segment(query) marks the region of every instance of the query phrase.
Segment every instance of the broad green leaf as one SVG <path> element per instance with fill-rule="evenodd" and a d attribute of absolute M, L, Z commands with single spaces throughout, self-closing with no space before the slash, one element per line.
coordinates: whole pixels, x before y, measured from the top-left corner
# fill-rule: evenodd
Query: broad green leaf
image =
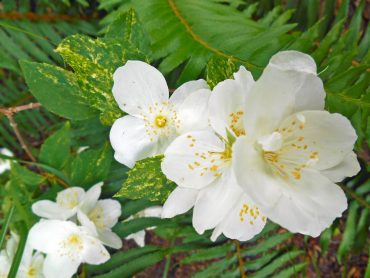
<path fill-rule="evenodd" d="M 62 169 L 68 160 L 69 156 L 71 142 L 70 133 L 70 124 L 67 122 L 63 127 L 48 138 L 45 141 L 41 147 L 39 158 L 40 162 L 53 167 L 57 169 Z"/>
<path fill-rule="evenodd" d="M 76 120 L 81 120 L 93 117 L 97 112 L 86 104 L 82 98 L 80 90 L 77 81 L 72 73 L 58 67 L 50 65 L 25 61 L 21 61 L 21 66 L 26 82 L 32 93 L 43 106 L 50 111 L 65 118 Z"/>
<path fill-rule="evenodd" d="M 88 187 L 102 181 L 106 178 L 109 171 L 112 158 L 113 154 L 110 146 L 107 142 L 99 149 L 91 149 L 85 151 L 81 153 L 72 161 L 70 178 L 73 185 L 75 186 Z"/>
<path fill-rule="evenodd" d="M 139 199 L 143 198 L 147 199 L 151 201 L 158 201 L 163 203 L 176 186 L 174 182 L 168 180 L 162 172 L 161 169 L 161 161 L 164 156 L 154 156 L 156 157 L 149 158 L 136 162 L 135 166 L 128 172 L 128 178 L 124 183 L 120 191 L 115 195 L 118 197 L 126 197 L 132 199 Z"/>
<path fill-rule="evenodd" d="M 31 186 L 35 186 L 40 184 L 45 181 L 44 177 L 33 172 L 22 166 L 21 166 L 17 163 L 12 163 L 11 172 L 12 179 L 20 183 Z"/>
<path fill-rule="evenodd" d="M 215 56 L 214 56 L 208 61 L 206 71 L 206 76 L 207 82 L 211 89 L 215 87 L 218 83 L 227 79 L 232 79 L 233 77 L 233 73 L 237 72 L 238 70 L 238 66 L 231 58 L 227 59 L 223 57 Z"/>

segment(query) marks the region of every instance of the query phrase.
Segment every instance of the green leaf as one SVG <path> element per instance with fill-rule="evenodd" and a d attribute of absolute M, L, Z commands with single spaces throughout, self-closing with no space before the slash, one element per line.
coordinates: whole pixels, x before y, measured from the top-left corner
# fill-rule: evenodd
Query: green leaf
<path fill-rule="evenodd" d="M 124 183 L 120 191 L 115 195 L 118 197 L 126 197 L 132 199 L 139 199 L 143 198 L 147 199 L 151 201 L 158 201 L 163 203 L 176 186 L 174 182 L 168 180 L 161 170 L 161 161 L 164 156 L 154 156 L 156 157 L 149 158 L 136 162 L 135 166 L 128 173 L 128 178 Z"/>
<path fill-rule="evenodd" d="M 86 187 L 102 181 L 106 178 L 109 171 L 113 156 L 111 147 L 110 147 L 109 143 L 105 143 L 100 149 L 94 150 L 96 149 L 87 150 L 81 153 L 72 161 L 70 178 L 73 185 L 76 186 Z"/>
<path fill-rule="evenodd" d="M 8 211 L 6 213 L 4 222 L 1 224 L 0 241 L 0 250 L 2 249 L 5 239 L 8 229 L 12 220 L 13 215 L 15 210 L 15 206 L 13 204 Z"/>
<path fill-rule="evenodd" d="M 109 273 L 95 276 L 95 278 L 118 278 L 133 277 L 134 274 L 145 269 L 150 266 L 164 259 L 168 252 L 160 250 L 162 251 L 151 252 L 153 253 L 146 254 L 119 267 L 114 269 L 111 271 Z"/>
<path fill-rule="evenodd" d="M 77 82 L 72 73 L 55 66 L 25 61 L 21 61 L 21 67 L 28 85 L 32 93 L 41 104 L 47 109 L 54 113 L 66 118 L 76 120 L 81 120 L 93 117 L 96 113 L 96 111 L 85 104 L 80 95 L 80 90 Z"/>
<path fill-rule="evenodd" d="M 70 132 L 70 124 L 67 122 L 63 127 L 48 138 L 45 141 L 41 147 L 39 158 L 40 162 L 48 165 L 53 167 L 57 169 L 62 169 L 67 162 L 68 161 L 71 143 Z"/>
<path fill-rule="evenodd" d="M 17 163 L 12 163 L 11 172 L 12 178 L 13 180 L 18 182 L 18 183 L 27 185 L 31 186 L 35 186 L 40 184 L 45 181 L 45 177 L 44 177 L 33 172 L 22 166 L 21 166 Z"/>
<path fill-rule="evenodd" d="M 222 57 L 218 56 L 214 56 L 208 61 L 206 71 L 206 79 L 208 84 L 211 88 L 211 89 L 215 87 L 218 83 L 227 79 L 229 79 L 233 78 L 233 73 L 238 71 L 238 66 L 230 57 L 229 59 Z"/>
<path fill-rule="evenodd" d="M 114 232 L 118 234 L 121 237 L 125 237 L 133 233 L 143 230 L 147 228 L 158 226 L 160 225 L 169 223 L 170 219 L 164 219 L 153 217 L 142 217 L 144 218 L 139 218 L 127 221 L 124 221 L 119 223 L 113 228 Z"/>

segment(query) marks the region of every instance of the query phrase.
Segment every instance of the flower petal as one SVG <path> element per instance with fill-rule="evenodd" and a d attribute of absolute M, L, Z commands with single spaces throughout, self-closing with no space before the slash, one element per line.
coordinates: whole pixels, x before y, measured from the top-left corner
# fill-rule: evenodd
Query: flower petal
<path fill-rule="evenodd" d="M 149 157 L 156 154 L 156 140 L 151 141 L 151 138 L 147 135 L 145 126 L 143 120 L 130 116 L 125 116 L 115 121 L 111 129 L 110 134 L 110 138 L 111 144 L 115 152 L 115 159 L 119 162 L 129 167 L 133 167 L 136 161 Z"/>
<path fill-rule="evenodd" d="M 306 103 L 309 108 L 322 107 L 324 94 L 322 90 L 316 91 L 318 87 L 315 82 L 314 90 L 307 94 L 307 87 L 311 84 L 309 80 L 315 80 L 316 76 L 316 66 L 314 60 L 308 55 L 295 51 L 283 51 L 275 55 L 270 59 L 270 63 L 265 69 L 262 75 L 253 86 L 246 102 L 246 112 L 244 120 L 245 132 L 256 137 L 267 134 L 272 132 L 285 117 L 293 113 L 296 105 L 299 107 L 304 107 Z M 302 97 L 305 93 L 304 102 Z M 300 93 L 303 87 L 304 92 Z M 296 100 L 300 97 L 303 100 Z M 312 105 L 318 101 L 317 105 Z"/>
<path fill-rule="evenodd" d="M 137 232 L 129 235 L 129 236 L 126 237 L 127 240 L 132 239 L 135 241 L 138 246 L 143 247 L 145 246 L 145 230 L 144 230 Z"/>
<path fill-rule="evenodd" d="M 207 89 L 202 89 L 194 92 L 184 99 L 183 104 L 178 105 L 177 112 L 177 117 L 180 122 L 178 130 L 179 134 L 195 130 L 202 130 L 208 128 L 208 103 L 211 91 Z"/>
<path fill-rule="evenodd" d="M 304 122 L 301 127 L 294 131 L 294 137 L 303 139 L 301 140 L 300 145 L 305 146 L 303 149 L 289 148 L 284 155 L 284 158 L 302 163 L 306 163 L 310 159 L 310 154 L 314 154 L 318 161 L 311 167 L 321 170 L 332 168 L 342 162 L 345 157 L 352 151 L 355 142 L 357 138 L 356 132 L 347 118 L 339 114 L 331 114 L 326 111 L 304 111 L 287 118 L 285 122 L 293 121 L 297 117 L 301 118 Z"/>
<path fill-rule="evenodd" d="M 200 80 L 190 81 L 183 84 L 178 88 L 174 91 L 170 98 L 170 103 L 176 108 L 183 103 L 184 100 L 192 93 L 201 89 L 209 89 L 209 87 L 206 81 L 202 79 L 198 79 Z"/>
<path fill-rule="evenodd" d="M 226 80 L 216 85 L 212 92 L 209 102 L 209 110 L 210 115 L 209 117 L 211 125 L 216 132 L 225 138 L 227 137 L 226 128 L 236 136 L 244 135 L 243 114 L 245 114 L 245 104 L 251 85 L 251 81 L 246 81 L 245 79 L 249 80 L 249 77 L 245 77 L 241 66 L 241 69 L 235 74 L 237 78 L 236 80 Z M 248 82 L 248 85 L 243 83 Z"/>
<path fill-rule="evenodd" d="M 44 262 L 43 272 L 45 276 L 45 277 L 62 278 L 69 278 L 71 277 L 77 272 L 78 268 L 81 263 L 81 261 L 77 260 L 73 260 L 71 259 L 67 256 L 62 256 L 59 254 L 48 254 Z"/>
<path fill-rule="evenodd" d="M 180 186 L 196 189 L 199 189 L 208 185 L 216 178 L 215 174 L 211 171 L 206 171 L 205 168 L 209 168 L 211 164 L 209 154 L 211 152 L 223 152 L 224 148 L 223 142 L 215 135 L 211 132 L 207 131 L 196 131 L 181 135 L 174 140 L 167 149 L 162 164 L 162 171 L 169 179 L 175 182 Z"/>
<path fill-rule="evenodd" d="M 351 177 L 357 174 L 361 169 L 359 162 L 358 162 L 356 154 L 354 152 L 350 152 L 344 159 L 341 163 L 331 168 L 322 171 L 321 173 L 328 177 L 331 181 L 335 182 L 339 182 L 343 180 L 343 179 L 347 177 Z"/>
<path fill-rule="evenodd" d="M 80 208 L 84 211 L 88 212 L 89 211 L 95 206 L 101 194 L 101 187 L 103 186 L 103 182 L 99 182 L 90 188 L 86 193 L 81 203 L 81 204 Z"/>
<path fill-rule="evenodd" d="M 64 208 L 60 206 L 56 203 L 48 200 L 42 200 L 37 202 L 32 205 L 32 209 L 33 213 L 41 217 L 49 219 L 53 219 L 66 220 L 73 216 L 76 212 L 75 210 L 71 209 Z"/>
<path fill-rule="evenodd" d="M 162 218 L 171 218 L 180 214 L 182 214 L 186 212 L 191 209 L 194 205 L 199 192 L 199 190 L 191 189 L 187 188 L 177 187 L 169 196 L 164 204 L 162 212 Z"/>
<path fill-rule="evenodd" d="M 160 206 L 151 206 L 153 207 L 149 207 L 144 210 L 144 217 L 157 217 L 159 218 L 161 216 L 162 212 L 162 207 Z"/>
<path fill-rule="evenodd" d="M 110 255 L 108 251 L 106 249 L 101 242 L 101 241 L 93 237 L 87 236 L 84 240 L 83 262 L 85 262 L 89 264 L 98 265 L 103 263 L 109 260 L 110 259 Z"/>
<path fill-rule="evenodd" d="M 234 239 L 241 241 L 245 241 L 250 239 L 262 231 L 266 223 L 266 216 L 262 215 L 256 205 L 240 190 L 239 199 L 228 213 L 224 218 L 217 226 L 214 231 L 212 235 L 211 240 L 215 241 L 222 232 L 227 238 Z"/>
<path fill-rule="evenodd" d="M 237 201 L 242 193 L 235 180 L 231 171 L 228 171 L 211 184 L 202 190 L 194 206 L 193 215 L 193 225 L 196 231 L 201 234 L 206 230 L 211 229 L 218 225 L 228 213 Z"/>
<path fill-rule="evenodd" d="M 60 207 L 68 209 L 72 209 L 76 208 L 80 204 L 83 199 L 85 195 L 85 192 L 83 188 L 79 187 L 71 187 L 61 191 L 57 194 L 56 202 Z"/>
<path fill-rule="evenodd" d="M 241 137 L 237 139 L 233 146 L 233 159 L 232 164 L 235 171 L 235 175 L 239 185 L 244 191 L 261 209 L 266 207 L 268 208 L 274 205 L 280 197 L 281 193 L 281 188 L 283 185 L 283 181 L 271 173 L 266 163 L 260 150 L 256 149 L 253 141 L 251 141 L 248 137 Z"/>
<path fill-rule="evenodd" d="M 88 230 L 90 234 L 96 236 L 98 235 L 96 226 L 95 226 L 94 222 L 91 221 L 85 213 L 80 210 L 78 210 L 77 213 L 77 218 L 80 224 Z"/>
<path fill-rule="evenodd" d="M 28 242 L 33 249 L 40 251 L 47 254 L 56 252 L 60 246 L 60 242 L 66 238 L 70 234 L 74 232 L 77 233 L 79 232 L 78 227 L 74 223 L 69 221 L 51 220 L 41 220 L 33 226 L 30 230 L 28 237 Z"/>
<path fill-rule="evenodd" d="M 111 231 L 112 230 L 107 229 L 105 230 L 103 230 L 99 231 L 99 240 L 101 240 L 103 244 L 110 247 L 115 249 L 119 249 L 122 248 L 122 241 L 120 237 L 116 234 Z"/>
<path fill-rule="evenodd" d="M 108 228 L 112 228 L 118 221 L 118 219 L 122 212 L 120 203 L 116 200 L 110 199 L 105 199 L 103 200 L 99 200 L 97 203 L 95 208 L 91 211 L 90 210 L 90 215 L 96 211 L 97 211 L 97 215 L 99 216 L 98 223 L 99 221 L 98 229 L 99 227 Z"/>
<path fill-rule="evenodd" d="M 113 75 L 114 84 L 112 90 L 114 96 L 120 108 L 125 112 L 134 116 L 142 116 L 142 113 L 148 110 L 150 106 L 154 105 L 156 102 L 161 103 L 164 101 L 168 101 L 169 93 L 166 81 L 162 74 L 155 68 L 150 65 L 140 61 L 129 61 L 123 66 L 118 68 Z"/>
<path fill-rule="evenodd" d="M 264 210 L 268 218 L 292 232 L 296 232 L 316 237 L 326 228 L 330 226 L 336 217 L 340 217 L 342 213 L 347 207 L 347 201 L 344 193 L 341 188 L 333 183 L 327 178 L 316 171 L 312 170 L 304 170 L 302 173 L 302 179 L 297 183 L 285 188 L 284 192 L 274 206 L 267 210 Z"/>

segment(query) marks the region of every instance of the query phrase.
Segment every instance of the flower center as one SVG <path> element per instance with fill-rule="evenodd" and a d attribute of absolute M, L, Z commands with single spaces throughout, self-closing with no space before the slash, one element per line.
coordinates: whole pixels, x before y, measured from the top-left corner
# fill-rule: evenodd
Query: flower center
<path fill-rule="evenodd" d="M 261 137 L 258 141 L 262 149 L 263 157 L 270 167 L 272 172 L 286 180 L 292 177 L 297 180 L 301 180 L 301 172 L 304 167 L 311 167 L 316 164 L 319 158 L 319 152 L 315 151 L 314 142 L 312 143 L 305 138 L 303 131 L 305 128 L 305 116 L 298 114 L 283 123 L 281 127 L 275 130 L 272 134 Z"/>
<path fill-rule="evenodd" d="M 166 117 L 162 115 L 157 115 L 159 116 L 156 116 L 154 121 L 156 126 L 160 128 L 161 128 L 165 127 L 167 123 L 167 119 Z"/>
<path fill-rule="evenodd" d="M 31 266 L 28 270 L 27 274 L 31 277 L 36 275 L 37 273 L 36 269 L 32 267 Z"/>
<path fill-rule="evenodd" d="M 97 207 L 93 209 L 89 215 L 90 220 L 93 222 L 94 222 L 95 226 L 99 229 L 105 228 L 104 217 L 104 211 L 102 207 Z"/>
<path fill-rule="evenodd" d="M 68 245 L 75 246 L 77 246 L 82 245 L 82 241 L 79 235 L 74 234 L 70 236 L 69 236 L 67 240 Z"/>

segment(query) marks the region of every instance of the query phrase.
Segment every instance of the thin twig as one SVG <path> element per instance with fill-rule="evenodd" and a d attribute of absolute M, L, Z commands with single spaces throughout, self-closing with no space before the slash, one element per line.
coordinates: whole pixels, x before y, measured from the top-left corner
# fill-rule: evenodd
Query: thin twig
<path fill-rule="evenodd" d="M 33 109 L 41 107 L 41 104 L 39 103 L 30 103 L 28 104 L 14 107 L 0 108 L 0 113 L 4 114 L 5 116 L 12 115 L 16 113 L 21 111 Z"/>
<path fill-rule="evenodd" d="M 30 159 L 34 162 L 36 162 L 36 160 L 34 156 L 32 154 L 28 147 L 19 130 L 16 122 L 12 114 L 8 114 L 7 117 L 9 119 L 10 125 L 13 129 L 16 136 L 21 145 L 22 148 L 26 153 Z"/>
<path fill-rule="evenodd" d="M 244 269 L 244 262 L 242 257 L 241 252 L 240 242 L 238 240 L 234 240 L 236 247 L 237 255 L 238 259 L 239 269 L 241 277 L 242 278 L 246 278 L 246 275 Z"/>

